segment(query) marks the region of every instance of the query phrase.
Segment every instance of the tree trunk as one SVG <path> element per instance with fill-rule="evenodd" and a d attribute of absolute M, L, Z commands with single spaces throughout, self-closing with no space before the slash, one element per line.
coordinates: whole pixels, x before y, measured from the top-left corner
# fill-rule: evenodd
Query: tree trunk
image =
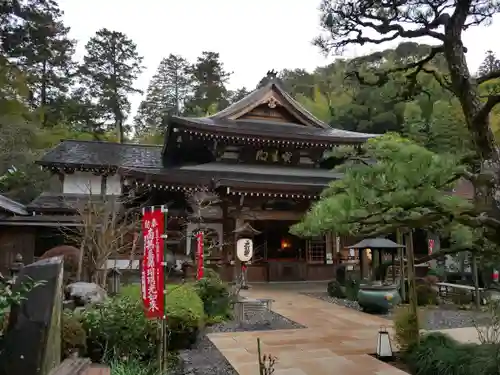
<path fill-rule="evenodd" d="M 40 93 L 40 107 L 42 110 L 42 119 L 41 121 L 43 126 L 45 126 L 47 122 L 47 117 L 45 112 L 46 108 L 47 100 L 47 62 L 45 59 L 42 64 L 41 88 Z"/>
<path fill-rule="evenodd" d="M 465 50 L 461 40 L 461 28 L 458 20 L 456 26 L 451 23 L 445 29 L 446 39 L 444 46 L 444 54 L 447 60 L 451 83 L 451 87 L 460 102 L 469 132 L 472 137 L 472 141 L 479 160 L 475 168 L 479 178 L 473 182 L 475 190 L 475 204 L 479 212 L 485 213 L 494 218 L 500 218 L 499 204 L 500 200 L 500 156 L 493 133 L 490 126 L 489 111 L 481 101 L 477 85 L 472 78 L 466 61 Z M 500 243 L 500 228 L 495 224 L 490 224 L 492 231 L 486 235 L 496 243 Z"/>

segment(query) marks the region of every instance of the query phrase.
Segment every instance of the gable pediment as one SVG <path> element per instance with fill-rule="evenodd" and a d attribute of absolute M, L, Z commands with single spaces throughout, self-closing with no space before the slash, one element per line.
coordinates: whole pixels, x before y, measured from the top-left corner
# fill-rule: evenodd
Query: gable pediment
<path fill-rule="evenodd" d="M 234 117 L 235 120 L 241 119 L 254 120 L 262 120 L 276 122 L 294 123 L 298 124 L 305 125 L 301 119 L 294 115 L 285 107 L 281 101 L 273 96 L 270 96 L 254 107 L 249 109 L 241 114 Z"/>
<path fill-rule="evenodd" d="M 233 120 L 247 119 L 248 120 L 262 120 L 266 121 L 290 123 L 307 126 L 311 125 L 301 117 L 294 109 L 279 93 L 272 89 L 271 89 L 259 100 L 247 107 L 242 109 L 238 112 L 233 114 L 230 118 Z"/>
<path fill-rule="evenodd" d="M 275 80 L 270 80 L 266 85 L 254 91 L 239 101 L 210 117 L 211 119 L 248 120 L 256 120 L 289 123 L 311 127 L 320 128 L 329 128 L 329 126 L 316 118 L 302 106 L 291 97 Z"/>

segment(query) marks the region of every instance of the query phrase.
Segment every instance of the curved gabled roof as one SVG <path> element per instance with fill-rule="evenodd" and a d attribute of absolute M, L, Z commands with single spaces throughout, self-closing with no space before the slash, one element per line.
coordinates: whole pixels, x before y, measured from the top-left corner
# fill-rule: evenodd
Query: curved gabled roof
<path fill-rule="evenodd" d="M 330 126 L 318 119 L 288 94 L 284 88 L 279 83 L 276 79 L 271 79 L 263 86 L 253 91 L 245 97 L 226 108 L 213 115 L 208 117 L 212 119 L 224 119 L 235 120 L 243 114 L 248 112 L 257 106 L 266 102 L 271 97 L 275 97 L 280 103 L 284 107 L 292 114 L 296 116 L 303 124 L 319 128 L 330 128 Z"/>
<path fill-rule="evenodd" d="M 194 118 L 173 116 L 170 120 L 174 125 L 193 131 L 208 132 L 217 135 L 251 137 L 269 139 L 278 139 L 327 144 L 345 144 L 362 143 L 369 139 L 379 135 L 349 131 L 341 129 L 336 129 L 318 119 L 288 94 L 275 77 L 270 77 L 267 83 L 228 107 L 211 116 Z"/>

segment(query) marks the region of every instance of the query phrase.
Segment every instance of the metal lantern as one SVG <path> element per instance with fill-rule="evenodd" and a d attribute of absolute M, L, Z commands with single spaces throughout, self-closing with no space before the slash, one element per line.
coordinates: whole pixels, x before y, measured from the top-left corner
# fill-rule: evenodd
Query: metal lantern
<path fill-rule="evenodd" d="M 376 353 L 377 357 L 381 359 L 391 359 L 393 356 L 393 352 L 389 333 L 385 327 L 381 327 L 378 333 Z"/>
<path fill-rule="evenodd" d="M 121 282 L 121 273 L 118 268 L 114 267 L 108 273 L 108 290 L 110 295 L 116 295 L 120 292 Z"/>

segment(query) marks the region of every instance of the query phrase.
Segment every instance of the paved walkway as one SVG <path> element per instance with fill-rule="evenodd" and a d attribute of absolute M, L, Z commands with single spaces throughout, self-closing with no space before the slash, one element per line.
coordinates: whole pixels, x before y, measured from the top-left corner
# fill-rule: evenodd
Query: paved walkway
<path fill-rule="evenodd" d="M 360 312 L 303 295 L 290 290 L 277 290 L 255 287 L 247 295 L 258 298 L 274 298 L 272 310 L 308 328 L 291 330 L 227 333 L 212 334 L 208 336 L 240 375 L 258 375 L 257 336 L 261 339 L 262 353 L 279 357 L 274 375 L 366 375 L 401 375 L 405 373 L 368 355 L 376 351 L 377 332 L 382 325 L 389 328 L 393 323 L 385 319 Z"/>

